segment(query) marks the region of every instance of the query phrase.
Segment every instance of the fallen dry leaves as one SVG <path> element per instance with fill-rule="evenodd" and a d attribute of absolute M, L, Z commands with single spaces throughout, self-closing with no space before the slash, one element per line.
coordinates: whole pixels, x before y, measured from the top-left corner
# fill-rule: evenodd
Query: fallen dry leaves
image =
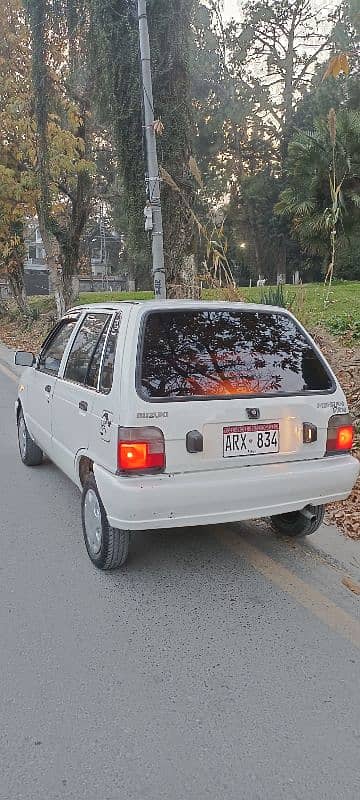
<path fill-rule="evenodd" d="M 359 596 L 360 596 L 360 584 L 354 581 L 352 578 L 348 577 L 344 577 L 341 582 L 347 588 L 353 593 Z"/>
<path fill-rule="evenodd" d="M 318 329 L 313 332 L 314 336 L 337 376 L 346 394 L 351 411 L 356 420 L 358 431 L 355 454 L 360 459 L 360 345 L 354 345 L 353 341 L 340 340 L 323 330 Z M 347 501 L 329 506 L 327 510 L 327 521 L 337 526 L 352 539 L 360 539 L 360 479 L 359 479 L 350 497 Z"/>
<path fill-rule="evenodd" d="M 42 343 L 46 337 L 48 332 L 55 323 L 54 314 L 43 314 L 36 321 L 32 320 L 20 322 L 19 319 L 9 321 L 6 317 L 0 317 L 0 341 L 12 349 L 23 349 L 31 352 L 38 353 Z"/>

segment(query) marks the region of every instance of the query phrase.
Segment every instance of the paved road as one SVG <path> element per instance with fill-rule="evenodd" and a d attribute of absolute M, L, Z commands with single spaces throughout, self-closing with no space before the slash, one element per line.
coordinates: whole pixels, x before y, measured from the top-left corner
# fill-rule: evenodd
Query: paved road
<path fill-rule="evenodd" d="M 234 525 L 218 529 L 138 535 L 133 543 L 131 560 L 124 572 L 103 575 L 94 569 L 85 555 L 79 520 L 79 495 L 51 463 L 28 471 L 18 461 L 12 411 L 16 385 L 0 371 L 0 446 L 1 552 L 0 597 L 1 642 L 0 659 L 0 800 L 283 800 L 354 800 L 360 796 L 359 600 L 341 585 L 341 574 L 299 544 L 279 542 L 265 527 Z"/>

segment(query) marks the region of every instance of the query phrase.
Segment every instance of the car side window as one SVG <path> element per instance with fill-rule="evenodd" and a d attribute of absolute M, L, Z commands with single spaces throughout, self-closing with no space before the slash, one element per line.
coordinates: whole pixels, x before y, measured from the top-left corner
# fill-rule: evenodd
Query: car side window
<path fill-rule="evenodd" d="M 114 367 L 117 341 L 121 323 L 121 314 L 118 314 L 115 318 L 112 325 L 106 344 L 100 380 L 100 392 L 107 394 L 111 391 L 113 383 Z"/>
<path fill-rule="evenodd" d="M 96 370 L 98 361 L 100 368 L 101 356 L 105 340 L 104 335 L 110 320 L 110 315 L 105 313 L 93 314 L 87 314 L 78 332 L 72 347 L 67 363 L 64 376 L 66 380 L 83 385 L 88 385 L 96 389 L 97 381 Z"/>
<path fill-rule="evenodd" d="M 38 370 L 44 372 L 57 376 L 58 375 L 62 359 L 66 348 L 74 328 L 78 321 L 78 317 L 71 317 L 60 322 L 45 341 L 44 345 L 39 357 L 38 364 Z"/>
<path fill-rule="evenodd" d="M 87 373 L 86 384 L 90 388 L 97 389 L 102 358 L 104 347 L 108 333 L 110 324 L 110 318 L 109 318 L 99 340 L 98 344 L 94 352 L 91 360 L 89 366 Z"/>

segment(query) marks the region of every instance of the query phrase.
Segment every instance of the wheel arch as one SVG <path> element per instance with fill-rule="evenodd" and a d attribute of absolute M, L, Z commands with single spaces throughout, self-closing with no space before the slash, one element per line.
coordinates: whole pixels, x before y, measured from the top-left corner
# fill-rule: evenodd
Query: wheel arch
<path fill-rule="evenodd" d="M 19 398 L 17 398 L 17 400 L 15 402 L 15 409 L 16 421 L 18 422 L 20 411 L 22 410 L 22 406 L 21 402 Z"/>
<path fill-rule="evenodd" d="M 90 474 L 93 474 L 93 470 L 94 462 L 90 457 L 82 453 L 78 455 L 77 459 L 76 472 L 77 477 L 80 489 L 84 487 L 86 481 Z"/>

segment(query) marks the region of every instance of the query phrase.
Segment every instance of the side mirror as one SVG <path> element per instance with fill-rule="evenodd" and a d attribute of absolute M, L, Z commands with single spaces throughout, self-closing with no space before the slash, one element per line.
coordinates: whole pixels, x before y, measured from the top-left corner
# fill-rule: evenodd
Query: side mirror
<path fill-rule="evenodd" d="M 36 360 L 34 354 L 29 352 L 23 351 L 16 351 L 14 361 L 15 365 L 23 367 L 30 367 L 34 366 Z"/>

